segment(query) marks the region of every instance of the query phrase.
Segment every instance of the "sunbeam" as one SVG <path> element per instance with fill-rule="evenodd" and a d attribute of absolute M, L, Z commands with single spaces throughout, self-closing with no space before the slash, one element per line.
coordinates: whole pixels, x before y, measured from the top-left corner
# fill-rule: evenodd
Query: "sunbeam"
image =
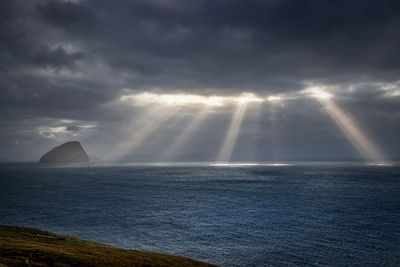
<path fill-rule="evenodd" d="M 271 159 L 275 161 L 280 159 L 281 157 L 280 142 L 278 129 L 279 125 L 278 114 L 278 108 L 276 104 L 279 104 L 280 98 L 273 98 L 268 101 L 271 101 L 268 111 L 270 115 L 265 117 L 269 120 L 268 121 L 269 142 Z"/>
<path fill-rule="evenodd" d="M 192 136 L 196 129 L 198 129 L 199 124 L 206 118 L 209 112 L 209 110 L 205 108 L 200 111 L 180 134 L 175 140 L 173 144 L 167 150 L 163 155 L 161 158 L 162 161 L 168 160 L 171 156 L 175 154 L 184 144 L 188 142 L 189 138 Z"/>
<path fill-rule="evenodd" d="M 145 140 L 149 137 L 149 135 L 159 128 L 164 124 L 180 110 L 179 108 L 168 108 L 166 109 L 156 109 L 156 111 L 153 111 L 143 119 L 145 122 L 142 128 L 138 129 L 132 129 L 133 133 L 123 142 L 119 144 L 110 157 L 111 159 L 118 160 L 120 159 L 134 149 L 143 144 Z"/>
<path fill-rule="evenodd" d="M 382 154 L 379 150 L 368 138 L 360 129 L 355 122 L 350 119 L 348 115 L 343 112 L 332 100 L 333 95 L 318 89 L 312 89 L 313 93 L 311 96 L 317 99 L 323 106 L 330 116 L 335 122 L 353 145 L 364 159 L 368 160 L 377 161 L 381 161 L 384 159 Z"/>
<path fill-rule="evenodd" d="M 224 142 L 219 154 L 218 159 L 219 162 L 226 162 L 230 160 L 233 149 L 236 143 L 237 138 L 239 133 L 241 124 L 247 107 L 247 102 L 238 102 L 237 107 L 228 130 L 225 137 Z"/>

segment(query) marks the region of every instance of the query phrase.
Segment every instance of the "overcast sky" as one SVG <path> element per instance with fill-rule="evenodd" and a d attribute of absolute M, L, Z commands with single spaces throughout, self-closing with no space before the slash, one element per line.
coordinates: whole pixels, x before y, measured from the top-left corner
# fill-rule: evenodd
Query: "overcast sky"
<path fill-rule="evenodd" d="M 359 160 L 367 157 L 358 147 L 369 143 L 386 160 L 400 159 L 400 1 L 338 0 L 264 0 L 131 0 L 0 0 L 0 158 L 4 160 L 35 161 L 49 149 L 66 141 L 79 140 L 88 152 L 103 160 L 152 161 L 217 161 L 227 137 L 234 143 L 229 160 L 240 161 L 333 160 Z M 235 99 L 245 92 L 262 101 L 248 103 L 239 129 L 235 131 L 231 122 L 239 112 Z M 337 110 L 329 112 L 326 102 L 313 96 L 311 88 L 318 88 L 328 95 Z M 199 99 L 200 103 L 180 103 L 176 106 L 161 101 L 178 98 Z M 227 99 L 220 105 L 207 105 L 211 95 Z M 351 139 L 365 139 L 363 143 Z M 348 120 L 343 123 L 343 114 Z"/>

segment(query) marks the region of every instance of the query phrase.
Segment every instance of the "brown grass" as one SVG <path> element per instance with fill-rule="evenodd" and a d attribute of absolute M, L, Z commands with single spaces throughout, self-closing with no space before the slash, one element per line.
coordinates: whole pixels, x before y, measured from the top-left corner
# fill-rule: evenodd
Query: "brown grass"
<path fill-rule="evenodd" d="M 103 244 L 80 239 L 68 236 L 54 234 L 52 233 L 29 228 L 24 228 L 13 226 L 0 226 L 0 267 L 7 266 L 144 266 L 215 266 L 206 263 L 183 257 L 145 251 L 130 250 L 118 248 Z"/>

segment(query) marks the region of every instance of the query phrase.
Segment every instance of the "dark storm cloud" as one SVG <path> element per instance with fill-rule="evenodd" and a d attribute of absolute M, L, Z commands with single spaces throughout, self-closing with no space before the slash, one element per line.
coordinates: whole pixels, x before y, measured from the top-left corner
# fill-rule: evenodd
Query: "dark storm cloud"
<path fill-rule="evenodd" d="M 30 139 L 26 131 L 40 132 L 35 125 L 26 125 L 26 120 L 33 120 L 47 128 L 70 127 L 60 120 L 83 121 L 94 124 L 106 135 L 115 135 L 115 131 L 123 131 L 126 119 L 132 119 L 132 114 L 115 102 L 127 88 L 139 92 L 151 90 L 162 92 L 190 91 L 202 94 L 234 94 L 245 91 L 253 91 L 261 95 L 280 94 L 297 94 L 309 84 L 327 85 L 338 96 L 337 101 L 378 138 L 389 140 L 399 145 L 394 136 L 399 130 L 399 88 L 381 89 L 387 85 L 398 85 L 400 67 L 400 2 L 395 0 L 367 1 L 270 0 L 266 1 L 216 0 L 189 1 L 169 0 L 76 0 L 39 0 L 33 1 L 5 0 L 0 3 L 0 112 L 10 149 L 18 138 Z M 301 113 L 297 110 L 299 106 L 289 101 L 281 112 L 282 123 L 286 123 L 283 130 L 292 132 L 303 125 L 324 125 L 322 115 L 315 115 L 315 105 L 309 101 L 303 102 Z M 285 140 L 295 147 L 307 133 Z M 217 123 L 210 126 L 218 133 L 226 130 Z M 96 136 L 97 140 L 108 140 L 103 136 Z M 325 135 L 324 129 L 314 129 Z M 67 129 L 67 135 L 75 132 Z"/>
<path fill-rule="evenodd" d="M 60 46 L 53 50 L 49 49 L 48 47 L 42 46 L 41 49 L 34 54 L 33 61 L 37 66 L 42 67 L 53 67 L 56 69 L 62 68 L 66 68 L 75 69 L 75 62 L 83 59 L 83 56 L 81 52 L 68 53 Z"/>
<path fill-rule="evenodd" d="M 398 73 L 398 62 L 393 59 L 399 56 L 399 33 L 395 30 L 399 25 L 399 3 L 395 1 L 334 1 L 248 1 L 83 1 L 79 3 L 50 1 L 38 4 L 37 8 L 45 21 L 70 35 L 71 40 L 82 41 L 90 47 L 91 52 L 118 70 L 134 71 L 144 76 L 136 79 L 139 85 L 204 87 L 204 83 L 211 87 L 235 87 L 243 85 L 255 88 L 281 82 L 286 85 L 288 79 L 293 79 L 297 82 L 306 79 L 317 79 L 330 81 L 367 78 L 394 79 Z M 175 79 L 167 79 L 171 75 Z"/>
<path fill-rule="evenodd" d="M 45 1 L 43 2 L 38 2 L 37 7 L 39 12 L 45 20 L 47 22 L 51 24 L 56 25 L 66 30 L 73 32 L 80 32 L 85 33 L 89 32 L 93 30 L 94 24 L 94 13 L 87 8 L 81 5 L 77 4 L 73 2 L 65 1 Z"/>

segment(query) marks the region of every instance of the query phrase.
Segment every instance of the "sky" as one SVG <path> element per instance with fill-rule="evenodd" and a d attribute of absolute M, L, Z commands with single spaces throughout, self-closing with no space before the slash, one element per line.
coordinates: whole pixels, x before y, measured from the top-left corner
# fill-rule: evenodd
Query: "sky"
<path fill-rule="evenodd" d="M 400 160 L 400 2 L 396 0 L 334 0 L 254 0 L 250 1 L 230 0 L 2 0 L 0 4 L 0 159 L 4 161 L 36 161 L 48 150 L 67 141 L 78 140 L 91 156 L 101 160 L 146 161 L 285 161 Z"/>

